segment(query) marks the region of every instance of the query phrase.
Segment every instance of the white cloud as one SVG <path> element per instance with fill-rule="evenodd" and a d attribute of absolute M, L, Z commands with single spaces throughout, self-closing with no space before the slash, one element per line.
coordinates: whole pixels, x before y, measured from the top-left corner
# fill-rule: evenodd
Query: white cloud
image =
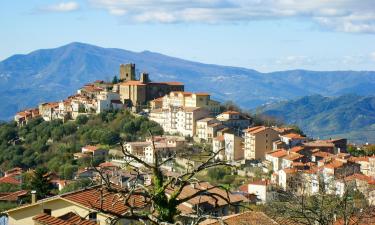
<path fill-rule="evenodd" d="M 71 2 L 61 2 L 57 4 L 53 5 L 51 5 L 44 7 L 41 9 L 42 11 L 57 12 L 68 12 L 78 10 L 80 6 L 79 5 L 77 2 L 69 1 Z"/>
<path fill-rule="evenodd" d="M 360 32 L 375 33 L 375 0 L 311 0 L 307 1 L 295 0 L 89 0 L 94 7 L 105 9 L 111 14 L 121 16 L 125 16 L 134 22 L 150 22 L 165 23 L 188 22 L 211 23 L 240 22 L 244 22 L 254 20 L 277 19 L 282 18 L 309 18 L 321 25 L 334 30 L 345 32 Z"/>
<path fill-rule="evenodd" d="M 371 60 L 375 62 L 375 51 L 370 54 Z"/>
<path fill-rule="evenodd" d="M 287 56 L 277 59 L 275 62 L 275 64 L 285 66 L 290 66 L 294 67 L 307 66 L 313 65 L 315 64 L 315 60 L 307 56 Z"/>

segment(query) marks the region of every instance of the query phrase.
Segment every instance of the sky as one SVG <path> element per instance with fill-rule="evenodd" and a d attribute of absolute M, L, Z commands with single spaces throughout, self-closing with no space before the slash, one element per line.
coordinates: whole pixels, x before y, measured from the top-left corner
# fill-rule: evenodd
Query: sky
<path fill-rule="evenodd" d="M 54 48 L 73 42 L 82 42 L 104 47 L 119 48 L 138 52 L 146 50 L 186 59 L 205 63 L 245 67 L 264 72 L 297 69 L 320 70 L 375 70 L 375 0 L 81 0 L 65 1 L 55 0 L 51 1 L 41 0 L 0 0 L 0 61 L 14 54 L 26 54 L 37 49 Z"/>

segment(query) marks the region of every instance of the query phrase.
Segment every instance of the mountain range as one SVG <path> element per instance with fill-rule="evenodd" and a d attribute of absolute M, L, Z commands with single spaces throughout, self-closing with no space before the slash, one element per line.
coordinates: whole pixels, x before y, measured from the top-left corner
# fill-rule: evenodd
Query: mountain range
<path fill-rule="evenodd" d="M 199 63 L 148 51 L 136 52 L 112 48 L 104 48 L 88 44 L 75 42 L 57 48 L 36 50 L 28 54 L 22 54 L 14 55 L 0 62 L 0 95 L 2 99 L 0 103 L 0 119 L 9 120 L 18 111 L 29 107 L 33 107 L 42 102 L 60 100 L 72 94 L 84 84 L 98 79 L 111 80 L 118 72 L 120 63 L 136 63 L 137 73 L 147 71 L 153 81 L 180 81 L 185 83 L 185 89 L 191 91 L 201 91 L 210 92 L 214 99 L 221 101 L 232 100 L 242 107 L 248 109 L 257 107 L 263 104 L 293 99 L 303 96 L 318 94 L 326 96 L 337 96 L 346 94 L 369 95 L 375 94 L 375 72 L 371 71 L 317 71 L 297 70 L 266 73 L 262 73 L 255 70 L 243 68 Z"/>
<path fill-rule="evenodd" d="M 274 117 L 288 124 L 296 124 L 300 126 L 305 133 L 316 138 L 344 137 L 348 137 L 351 142 L 360 143 L 375 143 L 375 96 L 362 97 L 357 95 L 345 95 L 337 97 L 324 97 L 320 95 L 304 96 L 296 100 L 291 100 L 267 105 L 258 108 L 258 112 Z"/>

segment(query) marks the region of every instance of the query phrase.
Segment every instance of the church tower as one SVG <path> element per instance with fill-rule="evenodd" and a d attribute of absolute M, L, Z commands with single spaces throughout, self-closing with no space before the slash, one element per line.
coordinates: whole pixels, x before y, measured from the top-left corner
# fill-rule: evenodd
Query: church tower
<path fill-rule="evenodd" d="M 120 80 L 125 81 L 130 81 L 135 80 L 135 64 L 121 64 L 120 67 Z"/>

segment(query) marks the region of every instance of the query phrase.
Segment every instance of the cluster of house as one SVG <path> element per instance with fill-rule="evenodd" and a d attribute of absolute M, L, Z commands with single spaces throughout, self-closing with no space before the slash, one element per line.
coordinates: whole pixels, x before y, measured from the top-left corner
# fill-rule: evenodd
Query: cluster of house
<path fill-rule="evenodd" d="M 141 73 L 138 81 L 136 78 L 135 64 L 120 64 L 120 83 L 111 83 L 100 80 L 85 85 L 77 91 L 75 95 L 70 96 L 66 99 L 59 102 L 53 102 L 43 103 L 34 109 L 29 109 L 19 112 L 14 116 L 14 120 L 20 125 L 25 125 L 31 118 L 40 117 L 47 121 L 58 119 L 66 120 L 75 119 L 80 115 L 94 114 L 103 112 L 112 109 L 117 109 L 128 108 L 137 111 L 148 107 L 147 103 L 151 100 L 161 97 L 173 91 L 184 91 L 184 87 L 183 83 L 177 82 L 151 82 L 147 73 Z"/>
<path fill-rule="evenodd" d="M 120 194 L 108 191 L 105 188 L 102 184 L 102 176 L 107 177 L 113 185 L 113 188 L 120 188 L 124 191 L 135 183 L 148 187 L 152 186 L 152 175 L 150 171 L 144 170 L 144 172 L 131 172 L 120 167 L 110 162 L 101 163 L 97 168 L 87 168 L 79 170 L 75 176 L 75 180 L 86 178 L 96 181 L 96 185 L 85 187 L 79 190 L 42 199 L 37 199 L 35 192 L 21 191 L 5 194 L 0 197 L 0 201 L 12 202 L 20 204 L 20 206 L 6 211 L 7 219 L 6 224 L 15 225 L 27 224 L 44 225 L 64 224 L 68 225 L 79 224 L 133 224 L 136 222 L 131 219 L 126 219 L 116 220 L 118 215 L 123 215 L 129 212 L 129 208 L 124 204 Z M 181 204 L 177 207 L 180 212 L 179 220 L 187 222 L 195 215 L 199 213 L 208 214 L 219 216 L 225 216 L 240 212 L 240 204 L 247 203 L 247 198 L 240 194 L 236 193 L 228 193 L 224 190 L 213 186 L 207 182 L 199 182 L 184 187 L 180 196 L 191 196 L 203 189 L 213 193 L 217 197 L 210 197 L 205 194 L 199 195 Z M 142 210 L 150 210 L 151 205 L 145 203 L 145 198 L 139 195 L 133 195 L 133 206 L 136 208 L 141 206 Z M 172 172 L 164 171 L 164 175 L 169 179 L 178 175 Z M 31 195 L 31 203 L 21 202 L 25 197 Z M 175 191 L 174 187 L 167 188 L 167 195 L 171 194 Z M 11 175 L 7 174 L 5 177 L 0 179 L 0 184 L 4 180 Z M 18 169 L 20 175 L 22 170 Z M 20 180 L 15 184 L 20 184 Z"/>
<path fill-rule="evenodd" d="M 276 188 L 281 188 L 286 191 L 294 193 L 298 195 L 304 194 L 309 196 L 323 192 L 329 194 L 335 194 L 342 197 L 347 189 L 359 190 L 365 197 L 370 205 L 375 205 L 375 156 L 371 156 L 355 157 L 346 152 L 346 139 L 336 139 L 334 140 L 318 140 L 307 142 L 288 148 L 279 148 L 264 154 L 264 159 L 262 163 L 265 172 L 272 172 L 271 178 L 269 179 L 247 183 L 240 187 L 240 190 L 246 193 L 257 195 L 260 202 L 273 201 Z"/>

